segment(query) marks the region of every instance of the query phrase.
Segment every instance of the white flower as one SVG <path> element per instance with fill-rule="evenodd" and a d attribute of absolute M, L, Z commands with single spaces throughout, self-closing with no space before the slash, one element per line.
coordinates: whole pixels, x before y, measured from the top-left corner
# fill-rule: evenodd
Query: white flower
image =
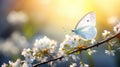
<path fill-rule="evenodd" d="M 71 48 L 72 47 L 76 47 L 79 43 L 80 37 L 77 35 L 73 35 L 70 39 L 66 41 L 66 44 L 69 44 Z"/>
<path fill-rule="evenodd" d="M 23 64 L 23 67 L 32 67 L 32 63 L 34 59 L 33 57 L 26 57 Z"/>
<path fill-rule="evenodd" d="M 113 41 L 108 43 L 112 46 L 114 46 L 116 43 L 116 41 Z"/>
<path fill-rule="evenodd" d="M 31 49 L 29 48 L 27 49 L 23 49 L 22 55 L 25 57 L 25 61 L 26 61 L 30 63 L 32 63 L 34 59 L 33 54 L 32 56 Z"/>
<path fill-rule="evenodd" d="M 77 61 L 77 56 L 76 56 L 72 54 L 73 55 L 69 55 L 71 56 L 73 60 Z"/>
<path fill-rule="evenodd" d="M 26 62 L 24 62 L 22 66 L 23 67 L 29 67 L 28 63 Z"/>
<path fill-rule="evenodd" d="M 116 33 L 119 33 L 120 31 L 120 23 L 119 23 L 114 27 L 113 31 Z"/>
<path fill-rule="evenodd" d="M 81 64 L 80 67 L 89 67 L 89 65 L 87 64 Z"/>
<path fill-rule="evenodd" d="M 64 58 L 61 58 L 59 62 L 62 62 L 60 61 L 64 62 L 68 61 L 70 57 L 71 56 L 64 56 Z"/>
<path fill-rule="evenodd" d="M 7 67 L 7 63 L 6 65 L 5 63 L 0 66 L 2 67 Z"/>
<path fill-rule="evenodd" d="M 62 51 L 62 49 L 68 44 L 65 44 L 64 42 L 60 44 L 60 46 L 59 50 Z"/>
<path fill-rule="evenodd" d="M 12 24 L 20 24 L 24 23 L 28 21 L 28 17 L 24 12 L 20 11 L 16 12 L 17 11 L 12 11 L 8 14 L 7 19 L 7 21 Z"/>
<path fill-rule="evenodd" d="M 77 64 L 75 63 L 73 63 L 69 66 L 72 67 L 77 67 Z"/>
<path fill-rule="evenodd" d="M 66 37 L 64 41 L 60 44 L 60 48 L 64 48 L 67 44 L 68 45 L 72 48 L 72 47 L 76 47 L 79 43 L 80 37 L 78 35 L 74 35 L 72 36 L 66 35 Z"/>
<path fill-rule="evenodd" d="M 32 64 L 27 62 L 28 61 L 24 61 L 23 65 L 21 66 L 24 67 L 32 67 Z"/>
<path fill-rule="evenodd" d="M 15 63 L 10 61 L 9 60 L 9 64 L 13 67 L 20 67 L 20 63 L 21 63 L 20 59 L 17 59 L 17 61 Z"/>
<path fill-rule="evenodd" d="M 51 40 L 47 37 L 46 36 L 41 39 L 37 39 L 34 44 L 34 47 L 40 49 L 38 50 L 42 50 L 49 49 L 49 52 L 52 53 L 54 52 L 57 45 L 57 42 L 53 40 Z"/>
<path fill-rule="evenodd" d="M 26 62 L 31 64 L 34 60 L 33 56 L 32 58 L 25 58 L 25 60 Z"/>
<path fill-rule="evenodd" d="M 91 41 L 91 44 L 95 44 L 96 42 L 95 38 L 94 40 L 93 38 Z"/>
<path fill-rule="evenodd" d="M 65 40 L 60 44 L 59 51 L 58 52 L 60 56 L 62 55 L 65 54 L 65 50 L 70 50 L 72 48 L 76 47 L 79 44 L 80 38 L 78 35 L 72 35 L 72 36 L 68 35 L 65 36 Z M 64 49 L 66 49 L 64 50 Z M 62 54 L 60 55 L 60 54 Z"/>
<path fill-rule="evenodd" d="M 63 51 L 62 48 L 59 48 L 59 51 L 57 53 L 57 57 L 62 57 L 60 56 L 64 55 L 65 51 L 64 53 L 64 49 Z"/>
<path fill-rule="evenodd" d="M 105 50 L 105 54 L 109 55 L 110 56 L 115 56 L 115 50 Z"/>
<path fill-rule="evenodd" d="M 58 53 L 58 56 L 65 55 L 66 50 L 69 50 L 77 46 L 78 44 L 79 46 L 80 38 L 78 35 L 74 35 L 70 36 L 71 35 L 67 35 L 66 34 L 65 39 L 60 45 Z M 64 51 L 64 49 L 65 49 L 65 50 Z"/>
<path fill-rule="evenodd" d="M 39 52 L 39 49 L 35 47 L 33 49 L 33 56 Z"/>
<path fill-rule="evenodd" d="M 96 53 L 96 50 L 94 50 L 88 49 L 88 54 L 91 55 L 94 53 Z"/>
<path fill-rule="evenodd" d="M 48 57 L 43 57 L 45 58 L 42 58 L 41 62 L 43 62 L 47 61 Z"/>
<path fill-rule="evenodd" d="M 56 67 L 56 63 L 53 62 L 55 61 L 52 61 L 49 63 L 50 67 Z"/>
<path fill-rule="evenodd" d="M 72 57 L 73 60 L 78 61 L 76 60 L 80 59 L 77 55 L 71 54 L 70 57 Z"/>
<path fill-rule="evenodd" d="M 31 55 L 31 49 L 29 48 L 27 49 L 23 49 L 22 54 L 24 57 L 30 57 Z"/>
<path fill-rule="evenodd" d="M 109 36 L 110 32 L 111 31 L 104 30 L 104 32 L 102 34 L 103 37 L 105 38 Z"/>

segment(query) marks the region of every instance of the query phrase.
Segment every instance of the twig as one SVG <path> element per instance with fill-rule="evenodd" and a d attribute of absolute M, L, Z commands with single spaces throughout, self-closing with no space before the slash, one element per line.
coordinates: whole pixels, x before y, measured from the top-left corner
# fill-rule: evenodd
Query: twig
<path fill-rule="evenodd" d="M 114 35 L 101 41 L 96 43 L 96 44 L 89 46 L 85 48 L 80 49 L 76 49 L 68 54 L 72 54 L 76 52 L 80 51 L 80 52 L 94 47 L 97 47 L 102 44 L 109 41 L 110 40 L 118 36 L 119 34 L 120 36 L 120 33 L 118 33 Z M 38 67 L 36 66 L 42 65 L 48 63 L 52 61 L 56 61 L 56 60 L 64 58 L 66 56 L 63 56 L 53 59 L 40 63 L 34 64 L 33 67 Z"/>

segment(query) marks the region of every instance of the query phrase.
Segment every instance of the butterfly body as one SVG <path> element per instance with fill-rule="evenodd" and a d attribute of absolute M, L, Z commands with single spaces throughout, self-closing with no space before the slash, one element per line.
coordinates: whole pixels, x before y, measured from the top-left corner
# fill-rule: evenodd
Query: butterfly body
<path fill-rule="evenodd" d="M 78 23 L 73 31 L 75 34 L 80 35 L 83 39 L 87 40 L 91 40 L 95 38 L 97 33 L 96 26 L 96 17 L 94 12 L 89 12 L 91 13 L 86 14 Z"/>

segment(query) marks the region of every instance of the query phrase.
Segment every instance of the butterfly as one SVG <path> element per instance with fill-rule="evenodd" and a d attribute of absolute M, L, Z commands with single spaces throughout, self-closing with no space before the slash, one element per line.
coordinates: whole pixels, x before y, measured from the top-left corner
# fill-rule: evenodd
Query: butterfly
<path fill-rule="evenodd" d="M 85 40 L 91 40 L 95 38 L 97 33 L 96 26 L 96 14 L 94 12 L 90 12 L 88 13 L 84 16 L 83 17 L 78 23 L 75 28 L 76 29 L 72 30 L 75 34 L 79 35 Z"/>

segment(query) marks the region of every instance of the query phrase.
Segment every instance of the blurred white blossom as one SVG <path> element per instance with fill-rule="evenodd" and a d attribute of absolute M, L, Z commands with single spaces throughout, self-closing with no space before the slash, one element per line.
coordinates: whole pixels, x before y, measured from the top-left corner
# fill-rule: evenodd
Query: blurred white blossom
<path fill-rule="evenodd" d="M 48 57 L 45 57 L 41 59 L 41 62 L 43 62 L 47 61 Z"/>
<path fill-rule="evenodd" d="M 114 24 L 118 22 L 119 21 L 118 18 L 119 17 L 113 16 L 109 18 L 108 17 L 108 21 L 110 24 Z"/>
<path fill-rule="evenodd" d="M 93 38 L 91 41 L 91 44 L 95 44 L 96 42 L 95 38 L 94 40 Z"/>
<path fill-rule="evenodd" d="M 120 31 L 120 23 L 119 22 L 116 26 L 115 25 L 113 29 L 115 33 L 119 33 Z"/>
<path fill-rule="evenodd" d="M 28 21 L 28 16 L 26 15 L 27 14 L 22 11 L 12 11 L 8 14 L 7 19 L 7 21 L 12 24 L 14 25 L 17 24 L 22 24 Z"/>
<path fill-rule="evenodd" d="M 89 67 L 89 65 L 87 64 L 81 64 L 80 67 Z"/>
<path fill-rule="evenodd" d="M 77 56 L 73 54 L 69 55 L 71 56 L 73 60 L 77 61 Z"/>
<path fill-rule="evenodd" d="M 49 63 L 50 67 L 56 67 L 56 63 L 53 62 L 55 61 L 52 61 Z"/>
<path fill-rule="evenodd" d="M 62 58 L 59 60 L 57 61 L 61 63 L 61 61 L 64 62 L 68 61 L 70 57 L 71 56 L 64 56 L 64 58 Z M 60 57 L 61 57 L 61 56 L 60 55 Z"/>
<path fill-rule="evenodd" d="M 77 64 L 75 63 L 73 63 L 69 66 L 72 67 L 77 67 Z"/>
<path fill-rule="evenodd" d="M 96 50 L 88 49 L 88 54 L 91 55 L 94 53 L 96 53 Z"/>
<path fill-rule="evenodd" d="M 115 56 L 115 50 L 105 50 L 105 54 L 109 55 L 110 56 Z"/>
<path fill-rule="evenodd" d="M 9 61 L 9 64 L 5 64 L 5 62 L 2 66 L 1 64 L 1 67 L 32 67 L 32 64 L 29 62 L 25 60 L 23 61 L 19 60 L 21 59 L 17 59 L 15 62 Z M 22 62 L 22 65 L 21 63 Z"/>
<path fill-rule="evenodd" d="M 8 64 L 4 63 L 0 66 L 3 67 L 7 67 L 7 65 Z"/>
<path fill-rule="evenodd" d="M 116 41 L 113 41 L 109 42 L 110 45 L 113 46 L 116 44 Z"/>
<path fill-rule="evenodd" d="M 26 62 L 24 62 L 22 66 L 23 67 L 33 67 L 30 65 Z"/>
<path fill-rule="evenodd" d="M 11 36 L 7 39 L 0 42 L 0 51 L 1 51 L 6 54 L 18 54 L 21 50 L 22 52 L 23 48 L 26 48 L 30 46 L 29 43 L 26 38 L 22 35 L 21 34 L 21 33 L 16 31 L 14 32 L 13 32 Z M 7 47 L 6 48 L 6 46 L 7 46 Z"/>
<path fill-rule="evenodd" d="M 7 40 L 1 44 L 0 47 L 0 51 L 1 51 L 6 54 L 9 53 L 16 54 L 20 51 L 19 50 L 15 45 L 14 47 L 14 43 L 12 41 L 8 40 Z"/>
<path fill-rule="evenodd" d="M 31 62 L 25 60 L 22 66 L 23 67 L 33 67 L 32 64 L 33 63 L 29 63 Z"/>
<path fill-rule="evenodd" d="M 110 32 L 111 31 L 104 30 L 104 32 L 102 34 L 103 37 L 105 38 L 109 36 Z"/>
<path fill-rule="evenodd" d="M 16 62 L 9 61 L 9 64 L 13 67 L 20 67 L 20 63 L 21 63 L 20 59 L 17 59 Z"/>

